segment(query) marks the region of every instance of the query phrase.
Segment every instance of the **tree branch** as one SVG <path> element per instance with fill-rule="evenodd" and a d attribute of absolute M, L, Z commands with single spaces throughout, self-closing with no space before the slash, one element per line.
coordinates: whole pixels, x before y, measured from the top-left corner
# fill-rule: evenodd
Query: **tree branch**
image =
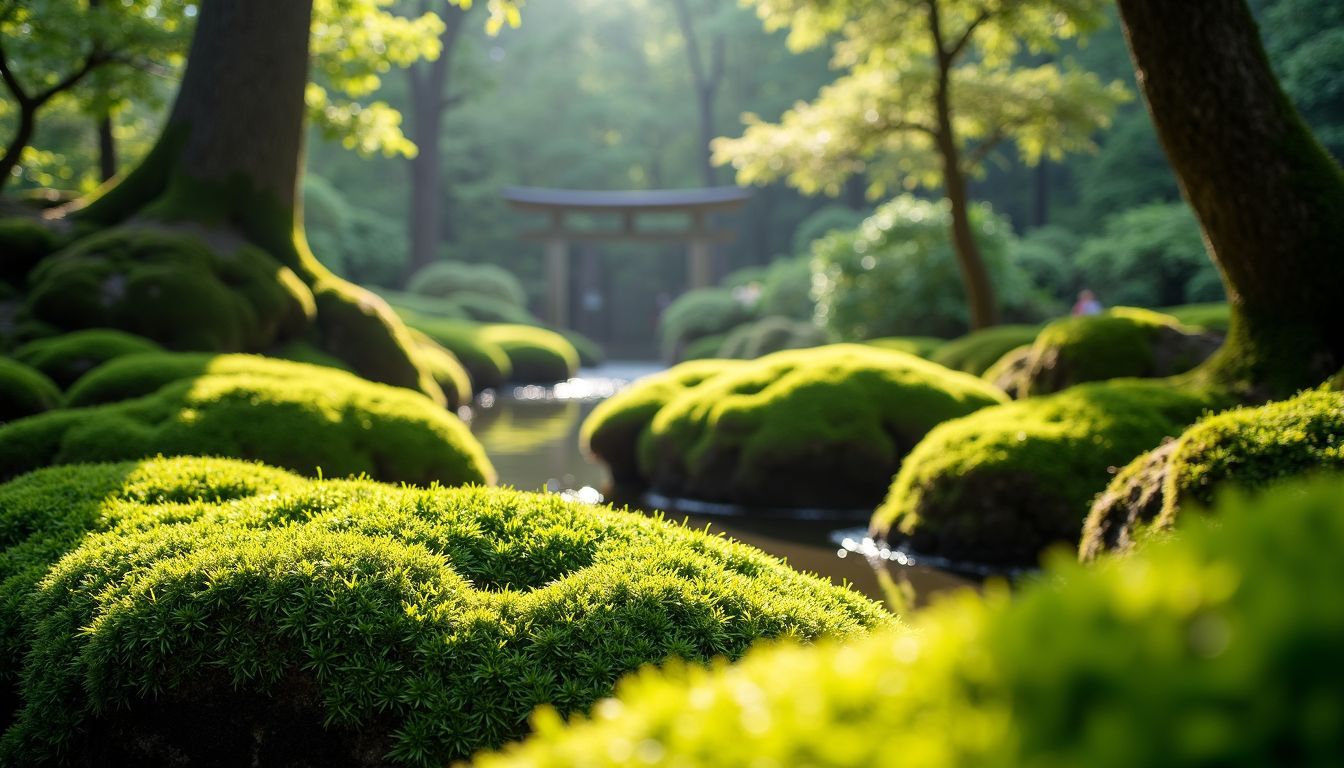
<path fill-rule="evenodd" d="M 80 67 L 47 89 L 36 94 L 33 98 L 34 103 L 41 105 L 56 95 L 72 88 L 88 75 L 96 69 L 112 60 L 110 57 L 98 51 L 93 51 L 85 59 Z"/>
<path fill-rule="evenodd" d="M 993 150 L 1001 144 L 1006 138 L 1008 131 L 1004 128 L 1000 128 L 982 142 L 963 159 L 963 169 L 967 172 L 979 166 Z"/>
<path fill-rule="evenodd" d="M 2 47 L 0 47 L 0 78 L 21 105 L 29 102 L 29 97 L 10 68 L 7 58 Z"/>
<path fill-rule="evenodd" d="M 992 17 L 992 12 L 987 9 L 982 9 L 975 19 L 969 24 L 957 41 L 947 53 L 949 60 L 955 59 L 964 51 L 976 29 Z"/>

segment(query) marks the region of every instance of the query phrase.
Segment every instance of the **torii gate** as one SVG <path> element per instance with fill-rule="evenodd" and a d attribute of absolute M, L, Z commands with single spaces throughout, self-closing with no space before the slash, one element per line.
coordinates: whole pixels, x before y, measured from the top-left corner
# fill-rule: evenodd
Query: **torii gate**
<path fill-rule="evenodd" d="M 617 191 L 572 190 L 522 187 L 508 187 L 503 192 L 504 199 L 516 210 L 549 215 L 549 225 L 546 229 L 524 233 L 524 239 L 544 242 L 547 283 L 547 321 L 555 327 L 567 327 L 569 320 L 569 244 L 573 241 L 601 242 L 628 241 L 661 243 L 682 242 L 687 243 L 689 260 L 689 283 L 692 288 L 709 287 L 714 280 L 710 249 L 711 244 L 731 242 L 734 233 L 728 229 L 710 230 L 707 215 L 738 210 L 751 196 L 751 191 L 737 187 L 715 187 L 679 190 Z M 575 229 L 566 227 L 566 214 L 577 213 L 620 215 L 620 227 L 611 229 Z M 642 213 L 687 215 L 688 223 L 684 229 L 639 229 L 635 218 Z"/>

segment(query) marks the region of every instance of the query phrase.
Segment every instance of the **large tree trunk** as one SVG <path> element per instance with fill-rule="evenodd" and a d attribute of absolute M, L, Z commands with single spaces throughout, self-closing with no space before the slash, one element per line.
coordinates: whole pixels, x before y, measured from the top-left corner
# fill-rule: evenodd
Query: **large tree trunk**
<path fill-rule="evenodd" d="M 939 129 L 935 138 L 943 163 L 944 190 L 950 204 L 952 224 L 951 228 L 952 242 L 966 291 L 972 331 L 998 324 L 998 308 L 994 288 L 974 234 L 969 211 L 969 196 L 958 149 L 952 132 L 950 103 L 945 76 L 937 94 L 937 105 Z"/>
<path fill-rule="evenodd" d="M 1211 255 L 1221 271 L 1233 310 L 1232 325 L 1225 348 L 1204 369 L 1221 384 L 1239 390 L 1248 400 L 1275 397 L 1318 383 L 1344 365 L 1344 325 L 1339 304 L 1344 291 L 1344 175 L 1302 122 L 1273 75 L 1245 0 L 1201 0 L 1195 3 L 1166 0 L 1118 0 L 1138 78 L 1163 145 L 1186 198 L 1200 219 Z"/>

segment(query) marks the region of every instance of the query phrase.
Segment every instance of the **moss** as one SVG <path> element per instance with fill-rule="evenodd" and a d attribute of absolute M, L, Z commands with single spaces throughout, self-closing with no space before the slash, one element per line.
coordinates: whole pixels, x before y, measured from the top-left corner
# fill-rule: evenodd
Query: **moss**
<path fill-rule="evenodd" d="M 334 368 L 354 373 L 350 365 L 343 360 L 323 351 L 313 343 L 305 340 L 297 340 L 271 350 L 269 356 L 291 361 Z"/>
<path fill-rule="evenodd" d="M 1091 766 L 1095 768 L 1204 766 L 1334 765 L 1344 749 L 1344 670 L 1333 661 L 1344 638 L 1344 602 L 1336 598 L 1344 576 L 1344 483 L 1337 482 L 1220 504 L 1221 526 L 1198 525 L 1128 561 L 1086 568 L 1060 560 L 1013 595 L 997 587 L 983 597 L 965 592 L 917 615 L 910 630 L 892 630 L 854 641 L 761 649 L 732 667 L 646 670 L 619 685 L 615 699 L 567 723 L 547 709 L 534 716 L 535 736 L 501 755 L 477 757 L 477 768 L 574 768 L 761 765 L 836 768 L 901 764 L 929 768 L 964 766 Z"/>
<path fill-rule="evenodd" d="M 717 353 L 716 357 L 728 359 L 753 359 L 778 351 L 814 347 L 826 344 L 827 338 L 823 331 L 810 322 L 797 321 L 782 317 L 768 317 L 737 327 L 726 336 Z"/>
<path fill-rule="evenodd" d="M 1176 318 L 1183 325 L 1220 333 L 1224 333 L 1229 329 L 1231 312 L 1230 307 L 1226 302 L 1191 304 L 1165 308 L 1158 311 Z"/>
<path fill-rule="evenodd" d="M 512 375 L 512 367 L 509 357 L 500 345 L 484 338 L 479 325 L 467 322 L 428 317 L 408 312 L 402 312 L 402 316 L 411 328 L 423 333 L 454 354 L 466 369 L 471 379 L 472 387 L 475 392 L 502 386 Z"/>
<path fill-rule="evenodd" d="M 689 345 L 700 339 L 725 333 L 753 318 L 752 309 L 737 299 L 731 290 L 720 288 L 692 290 L 677 298 L 663 313 L 659 321 L 659 332 L 663 357 L 668 360 L 683 359 L 683 354 Z"/>
<path fill-rule="evenodd" d="M 1001 325 L 971 333 L 945 343 L 930 356 L 932 361 L 949 368 L 980 376 L 1006 353 L 1024 344 L 1031 344 L 1040 330 L 1040 326 L 1022 325 Z"/>
<path fill-rule="evenodd" d="M 718 353 L 730 334 L 725 333 L 708 336 L 697 339 L 684 347 L 679 359 L 685 361 L 712 359 L 718 358 Z"/>
<path fill-rule="evenodd" d="M 80 331 L 30 342 L 13 351 L 12 355 L 15 359 L 40 371 L 62 388 L 68 388 L 89 371 L 110 360 L 124 356 L 162 350 L 157 344 L 145 338 L 115 330 L 98 329 Z"/>
<path fill-rule="evenodd" d="M 558 497 L 492 489 L 416 489 L 356 481 L 308 481 L 254 464 L 191 458 L 42 470 L 0 488 L 3 583 L 7 681 L 20 680 L 18 716 L 0 743 L 0 762 L 38 766 L 49 763 L 335 765 L 441 765 L 525 734 L 527 714 L 540 703 L 579 713 L 610 692 L 618 676 L 673 656 L 699 662 L 715 657 L 737 658 L 760 637 L 848 637 L 891 621 L 875 604 L 745 546 L 640 515 L 568 503 Z"/>
<path fill-rule="evenodd" d="M 1184 508 L 1212 503 L 1215 493 L 1228 486 L 1259 488 L 1284 479 L 1319 472 L 1344 472 L 1344 392 L 1310 391 L 1290 400 L 1252 408 L 1241 408 L 1207 417 L 1186 430 L 1175 441 L 1128 464 L 1097 499 L 1086 522 L 1080 552 L 1084 559 L 1092 559 L 1105 550 L 1127 550 L 1154 532 L 1172 529 Z"/>
<path fill-rule="evenodd" d="M 670 495 L 755 506 L 848 508 L 869 507 L 877 502 L 907 453 L 936 424 L 1006 400 L 1002 393 L 975 377 L 953 372 L 914 356 L 857 345 L 835 345 L 813 349 L 776 353 L 716 377 L 676 397 L 658 412 L 640 446 L 641 468 L 655 489 Z"/>
<path fill-rule="evenodd" d="M 911 337 L 889 337 L 866 340 L 864 344 L 881 348 L 903 352 L 927 359 L 931 358 L 936 351 L 945 343 L 944 339 L 933 337 L 909 336 Z"/>
<path fill-rule="evenodd" d="M 116 228 L 83 239 L 42 261 L 30 276 L 26 311 L 29 317 L 68 330 L 99 327 L 120 329 L 150 338 L 170 348 L 206 351 L 236 351 L 259 350 L 299 334 L 310 324 L 314 311 L 313 295 L 295 274 L 255 246 L 240 244 L 221 250 L 189 234 L 138 228 Z"/>
<path fill-rule="evenodd" d="M 460 306 L 447 299 L 389 290 L 379 287 L 376 292 L 387 301 L 392 308 L 400 315 L 407 313 L 432 317 L 466 321 L 470 319 Z"/>
<path fill-rule="evenodd" d="M 279 379 L 300 378 L 324 373 L 313 368 L 320 364 L 244 354 L 217 355 L 209 353 L 184 353 L 159 351 L 127 355 L 103 364 L 81 378 L 66 393 L 67 406 L 82 407 L 125 401 L 153 394 L 168 384 L 209 375 L 246 375 Z M 338 381 L 348 380 L 349 376 L 337 376 Z"/>
<path fill-rule="evenodd" d="M 614 482 L 619 486 L 634 487 L 647 486 L 647 478 L 640 474 L 637 457 L 639 441 L 659 410 L 678 395 L 724 372 L 736 370 L 743 364 L 739 361 L 721 360 L 688 361 L 664 371 L 641 378 L 597 405 L 581 425 L 579 438 L 582 451 L 604 462 L 609 468 Z"/>
<path fill-rule="evenodd" d="M 136 459 L 157 455 L 214 455 L 253 459 L 301 472 L 337 476 L 366 473 L 377 479 L 425 484 L 436 482 L 455 484 L 493 481 L 494 473 L 484 451 L 458 419 L 424 396 L 404 389 L 375 384 L 338 370 L 249 356 L 224 356 L 203 361 L 194 355 L 182 360 L 127 360 L 79 393 L 80 399 L 104 399 L 133 388 L 137 379 L 153 392 L 134 399 L 37 415 L 0 427 L 0 477 L 8 478 L 47 465 Z M 161 368 L 185 375 L 163 385 Z"/>
<path fill-rule="evenodd" d="M 1222 404 L 1213 396 L 1181 390 L 1162 382 L 1117 381 L 1081 385 L 1051 396 L 1029 399 L 983 410 L 936 427 L 906 458 L 883 505 L 875 512 L 871 525 L 875 533 L 907 541 L 918 551 L 958 559 L 1006 565 L 1036 566 L 1042 551 L 1057 541 L 1076 546 L 1090 499 L 1107 484 L 1109 470 L 1181 431 L 1207 408 Z"/>
<path fill-rule="evenodd" d="M 40 222 L 30 218 L 0 218 L 0 283 L 6 282 L 17 286 L 23 284 L 29 272 L 44 258 L 57 249 L 58 240 L 54 232 Z"/>
<path fill-rule="evenodd" d="M 567 380 L 577 374 L 579 366 L 579 355 L 573 346 L 562 336 L 554 331 L 526 325 L 504 324 L 482 325 L 479 332 L 481 340 L 500 346 L 508 357 L 512 371 L 508 380 L 515 383 L 549 383 Z"/>
<path fill-rule="evenodd" d="M 1025 375 L 1033 358 L 1031 345 L 1023 345 L 1008 352 L 982 374 L 982 378 L 998 387 L 1015 399 L 1029 396 L 1024 389 Z"/>
<path fill-rule="evenodd" d="M 409 279 L 407 286 L 409 292 L 426 296 L 457 300 L 466 297 L 485 297 L 516 307 L 526 307 L 527 296 L 520 282 L 510 272 L 492 264 L 473 264 L 461 262 L 446 261 L 429 265 L 420 270 Z"/>
<path fill-rule="evenodd" d="M 576 331 L 568 329 L 554 329 L 560 334 L 573 346 L 578 354 L 581 367 L 590 368 L 602 365 L 606 360 L 605 350 L 596 342 L 590 338 Z"/>
<path fill-rule="evenodd" d="M 1068 318 L 1049 323 L 1037 337 L 1017 383 L 1017 389 L 1027 395 L 1047 394 L 1083 382 L 1125 377 L 1155 378 L 1187 372 L 1209 357 L 1221 343 L 1221 336 L 1182 326 L 1175 318 L 1148 310 L 1120 307 L 1092 316 Z"/>
<path fill-rule="evenodd" d="M 62 403 L 61 390 L 43 372 L 17 361 L 0 357 L 0 423 L 14 420 L 60 407 Z"/>
<path fill-rule="evenodd" d="M 427 367 L 447 398 L 447 407 L 454 410 L 471 402 L 474 394 L 472 388 L 470 376 L 458 359 L 448 350 L 423 333 L 413 330 L 411 332 L 415 342 L 417 355 L 423 364 Z"/>
<path fill-rule="evenodd" d="M 525 308 L 488 296 L 480 296 L 469 294 L 458 294 L 452 298 L 453 304 L 471 321 L 482 323 L 500 323 L 530 325 L 538 324 L 537 319 Z"/>

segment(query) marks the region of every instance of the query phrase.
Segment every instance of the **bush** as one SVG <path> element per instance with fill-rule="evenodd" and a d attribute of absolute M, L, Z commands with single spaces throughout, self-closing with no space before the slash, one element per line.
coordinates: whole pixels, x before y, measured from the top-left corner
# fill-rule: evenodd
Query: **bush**
<path fill-rule="evenodd" d="M 597 405 L 580 426 L 580 446 L 585 453 L 602 461 L 609 467 L 614 482 L 619 486 L 647 486 L 647 478 L 640 473 L 637 458 L 640 439 L 659 410 L 676 396 L 723 372 L 735 370 L 743 363 L 724 360 L 688 361 L 664 371 L 641 378 Z"/>
<path fill-rule="evenodd" d="M 1020 401 L 980 411 L 935 427 L 909 454 L 892 484 L 886 500 L 876 511 L 870 525 L 875 533 L 908 543 L 916 551 L 961 560 L 1010 566 L 1035 566 L 1042 551 L 1054 543 L 1077 545 L 1090 499 L 1106 485 L 1109 470 L 1181 431 L 1213 403 L 1212 398 L 1152 382 L 1118 381 L 1077 386 L 1051 396 Z"/>
<path fill-rule="evenodd" d="M 678 360 L 691 344 L 703 338 L 723 334 L 754 318 L 753 310 L 739 301 L 729 289 L 711 288 L 690 291 L 677 298 L 663 313 L 659 321 L 659 334 L 664 358 L 673 361 Z"/>
<path fill-rule="evenodd" d="M 703 337 L 687 345 L 679 358 L 683 361 L 717 359 L 719 351 L 729 334 L 725 333 Z"/>
<path fill-rule="evenodd" d="M 1127 550 L 1154 531 L 1171 530 L 1182 510 L 1191 505 L 1209 505 L 1217 492 L 1226 487 L 1259 488 L 1279 480 L 1317 472 L 1344 472 L 1344 392 L 1314 391 L 1286 401 L 1253 408 L 1242 408 L 1207 417 L 1185 431 L 1178 439 L 1132 461 L 1096 500 L 1085 525 L 1080 554 L 1090 560 L 1106 549 Z"/>
<path fill-rule="evenodd" d="M 38 370 L 17 361 L 0 357 L 0 423 L 10 421 L 60 407 L 62 400 L 61 391 L 48 377 Z"/>
<path fill-rule="evenodd" d="M 334 273 L 353 282 L 386 285 L 400 284 L 405 270 L 409 249 L 404 222 L 353 204 L 325 179 L 308 172 L 303 179 L 303 215 L 307 239 L 315 256 Z"/>
<path fill-rule="evenodd" d="M 875 505 L 908 451 L 936 424 L 1006 400 L 1002 393 L 976 378 L 947 370 L 911 355 L 856 345 L 833 346 L 776 353 L 716 377 L 676 397 L 658 412 L 641 444 L 641 469 L 656 490 L 669 495 L 752 506 L 855 508 Z"/>
<path fill-rule="evenodd" d="M 403 311 L 402 316 L 409 327 L 423 333 L 448 350 L 460 361 L 470 376 L 473 391 L 477 392 L 502 386 L 513 374 L 510 358 L 500 345 L 484 338 L 481 326 L 474 323 L 427 317 Z"/>
<path fill-rule="evenodd" d="M 813 243 L 834 231 L 852 230 L 860 226 L 869 214 L 843 205 L 831 204 L 820 208 L 810 214 L 800 222 L 794 232 L 792 244 L 794 254 L 810 254 Z"/>
<path fill-rule="evenodd" d="M 501 323 L 531 325 L 538 325 L 537 319 L 523 307 L 500 300 L 492 296 L 460 293 L 452 297 L 453 304 L 470 320 L 482 323 Z"/>
<path fill-rule="evenodd" d="M 162 350 L 158 345 L 144 338 L 119 331 L 99 329 L 75 332 L 31 342 L 13 351 L 12 356 L 17 360 L 40 371 L 63 389 L 68 388 L 85 373 L 110 360 L 124 356 Z"/>
<path fill-rule="evenodd" d="M 1101 234 L 1084 242 L 1077 254 L 1077 264 L 1082 283 L 1095 291 L 1105 304 L 1153 307 L 1224 300 L 1224 294 L 1217 272 L 1205 249 L 1202 234 L 1194 215 L 1183 202 L 1148 205 L 1115 214 L 1106 220 Z"/>
<path fill-rule="evenodd" d="M 1032 343 L 1041 330 L 1039 326 L 1023 325 L 1001 325 L 974 332 L 947 342 L 932 353 L 930 360 L 946 367 L 979 376 L 983 374 L 1007 353 L 1020 346 Z"/>
<path fill-rule="evenodd" d="M 481 326 L 480 335 L 484 341 L 498 345 L 508 357 L 512 371 L 508 381 L 515 383 L 552 383 L 566 380 L 576 375 L 579 367 L 579 356 L 573 345 L 561 335 L 553 331 L 528 325 L 496 324 Z"/>
<path fill-rule="evenodd" d="M 1079 277 L 1075 261 L 1080 244 L 1078 237 L 1068 230 L 1057 226 L 1044 226 L 1030 230 L 1019 239 L 1012 242 L 1009 249 L 1009 257 L 1027 276 L 1030 283 L 1061 304 L 1066 300 L 1071 303 L 1079 286 Z"/>
<path fill-rule="evenodd" d="M 862 342 L 866 345 L 908 353 L 922 358 L 929 359 L 946 342 L 942 339 L 933 337 L 883 337 L 885 338 L 872 339 Z"/>
<path fill-rule="evenodd" d="M 516 307 L 526 307 L 527 296 L 520 282 L 508 271 L 492 264 L 473 264 L 451 261 L 444 261 L 429 265 L 414 274 L 407 283 L 407 288 L 410 292 L 423 295 L 458 300 L 464 297 L 485 297 Z"/>
<path fill-rule="evenodd" d="M 558 497 L 492 489 L 417 489 L 357 481 L 308 481 L 258 465 L 219 460 L 157 459 L 141 463 L 47 469 L 0 487 L 5 640 L 6 681 L 20 680 L 18 716 L 0 744 L 0 762 L 29 765 L 63 762 L 103 764 L 442 765 L 525 734 L 527 714 L 539 703 L 578 713 L 609 693 L 620 675 L 673 656 L 698 662 L 739 656 L 758 638 L 848 636 L 891 621 L 875 604 L 746 546 L 639 515 L 568 503 Z"/>
<path fill-rule="evenodd" d="M 754 359 L 777 351 L 815 347 L 825 344 L 827 340 L 824 333 L 810 322 L 792 320 L 784 317 L 772 316 L 740 326 L 727 334 L 715 357 L 727 359 Z"/>
<path fill-rule="evenodd" d="M 450 300 L 380 288 L 375 292 L 387 301 L 392 308 L 400 314 L 406 311 L 419 315 L 465 321 L 470 319 L 464 310 Z"/>
<path fill-rule="evenodd" d="M 376 479 L 424 484 L 439 482 L 450 484 L 492 482 L 495 474 L 483 450 L 460 420 L 426 397 L 407 390 L 375 384 L 334 369 L 248 356 L 224 356 L 212 360 L 191 354 L 183 359 L 133 359 L 119 364 L 78 393 L 81 399 L 106 399 L 135 389 L 136 372 L 143 374 L 145 395 L 134 399 L 31 416 L 0 428 L 0 478 L 8 478 L 47 465 L 139 459 L 156 455 L 212 455 L 253 459 L 308 474 L 339 476 L 366 474 Z M 177 378 L 165 384 L 163 369 L 169 369 Z"/>
<path fill-rule="evenodd" d="M 44 258 L 57 249 L 57 238 L 54 232 L 40 222 L 29 218 L 0 218 L 0 283 L 9 283 L 16 286 L 21 286 L 29 272 Z"/>
<path fill-rule="evenodd" d="M 1191 525 L 1181 535 L 1130 560 L 1087 569 L 1060 559 L 1015 594 L 996 587 L 983 597 L 966 592 L 917 615 L 912 628 L 807 649 L 789 645 L 758 650 L 733 667 L 649 669 L 619 684 L 615 699 L 568 723 L 546 708 L 534 716 L 535 736 L 499 755 L 477 757 L 478 768 L 757 765 L 833 768 L 903 764 L 928 768 L 963 766 L 1090 766 L 1094 768 L 1203 766 L 1334 765 L 1344 751 L 1344 670 L 1333 661 L 1344 638 L 1344 604 L 1335 593 L 1344 576 L 1344 483 L 1336 482 L 1220 504 L 1221 526 Z"/>
<path fill-rule="evenodd" d="M 804 256 L 779 260 L 771 265 L 764 278 L 758 308 L 760 314 L 764 316 L 781 316 L 800 321 L 812 322 L 816 312 L 816 304 L 812 297 L 812 274 L 810 257 Z"/>

